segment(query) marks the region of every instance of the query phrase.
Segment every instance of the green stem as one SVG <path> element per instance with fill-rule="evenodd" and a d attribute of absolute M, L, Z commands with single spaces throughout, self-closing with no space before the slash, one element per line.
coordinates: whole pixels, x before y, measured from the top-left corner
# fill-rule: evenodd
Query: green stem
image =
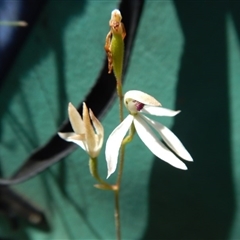
<path fill-rule="evenodd" d="M 123 120 L 123 98 L 122 89 L 122 85 L 121 80 L 117 80 L 117 85 L 116 89 L 117 87 L 117 92 L 119 99 L 119 112 L 120 122 L 124 121 Z"/>
<path fill-rule="evenodd" d="M 128 136 L 126 136 L 122 142 L 122 145 L 120 151 L 120 159 L 118 175 L 117 181 L 117 185 L 119 188 L 120 190 L 120 186 L 122 177 L 124 161 L 125 145 L 130 142 L 132 141 L 135 131 L 135 128 L 133 124 L 132 124 L 130 128 Z"/>
<path fill-rule="evenodd" d="M 122 145 L 120 151 L 120 159 L 118 175 L 117 179 L 116 188 L 114 192 L 115 196 L 115 222 L 116 228 L 117 240 L 119 240 L 121 239 L 120 222 L 120 209 L 119 198 L 121 183 L 122 175 L 123 173 L 124 159 L 125 145 L 130 142 L 133 138 L 135 132 L 135 128 L 133 124 L 132 124 L 130 128 L 128 136 L 123 140 Z"/>
<path fill-rule="evenodd" d="M 115 212 L 114 217 L 115 215 L 115 220 L 116 234 L 117 240 L 121 240 L 121 236 L 120 217 L 120 206 L 119 202 L 120 186 L 119 175 L 122 175 L 124 159 L 124 146 L 122 146 L 120 150 L 120 163 L 119 167 L 117 180 L 116 185 L 116 190 L 114 191 L 115 203 Z M 121 79 L 117 79 L 117 84 L 116 89 L 117 87 L 117 92 L 119 99 L 119 112 L 120 122 L 124 121 L 123 120 L 123 101 L 122 86 Z"/>
<path fill-rule="evenodd" d="M 119 198 L 119 190 L 118 188 L 115 192 L 114 190 L 115 204 L 115 220 L 116 232 L 117 240 L 121 240 L 121 234 L 120 219 L 120 213 Z"/>
<path fill-rule="evenodd" d="M 98 173 L 98 165 L 97 158 L 91 158 L 90 156 L 89 163 L 89 167 L 91 175 L 101 184 L 103 190 L 104 189 L 113 190 L 113 186 L 109 184 L 100 178 L 99 174 Z"/>

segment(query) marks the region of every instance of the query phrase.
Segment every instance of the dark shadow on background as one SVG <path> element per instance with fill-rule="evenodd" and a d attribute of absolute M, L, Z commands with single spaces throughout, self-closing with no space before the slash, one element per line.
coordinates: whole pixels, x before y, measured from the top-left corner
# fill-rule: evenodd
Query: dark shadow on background
<path fill-rule="evenodd" d="M 65 55 L 63 37 L 64 30 L 70 19 L 76 15 L 80 17 L 85 13 L 86 1 L 71 1 L 71 3 L 63 1 L 60 3 L 50 1 L 43 10 L 40 19 L 38 19 L 38 25 L 32 30 L 36 32 L 33 35 L 34 37 L 28 45 L 32 44 L 32 50 L 29 46 L 25 52 L 25 56 L 24 61 L 19 68 L 15 65 L 15 74 L 7 77 L 4 81 L 8 79 L 8 84 L 4 91 L 1 92 L 0 103 L 0 141 L 2 129 L 1 124 L 1 120 L 5 117 L 13 96 L 18 92 L 22 90 L 22 86 L 20 85 L 19 78 L 25 75 L 31 69 L 38 65 L 49 52 L 53 50 L 56 58 L 56 69 L 58 76 L 58 96 L 56 96 L 56 100 L 59 104 L 59 115 L 56 120 L 56 128 L 65 120 L 66 113 L 62 112 L 66 110 L 62 107 L 67 105 L 65 81 L 66 83 L 64 68 L 65 70 L 65 61 L 64 63 Z M 19 126 L 16 119 L 12 124 L 19 127 L 19 132 L 27 132 L 25 127 L 28 129 L 29 134 L 37 131 L 34 126 L 34 124 L 31 120 L 33 114 L 30 110 L 24 95 L 23 93 L 21 101 L 19 104 L 22 108 L 26 116 L 28 116 L 29 122 L 28 126 Z M 28 6 L 28 0 L 22 4 L 26 7 L 32 8 L 30 3 Z M 33 144 L 31 145 L 37 146 L 39 145 L 35 136 Z M 32 81 L 39 81 L 40 87 L 42 83 L 42 79 L 36 78 Z M 38 45 L 41 50 L 34 48 Z M 46 103 L 48 100 L 47 95 L 46 97 Z M 45 88 L 41 90 L 44 93 Z M 0 161 L 5 161 L 4 159 L 0 159 Z M 54 19 L 52 16 L 54 11 Z M 29 131 L 29 127 L 31 127 L 31 131 Z"/>
<path fill-rule="evenodd" d="M 240 11 L 240 3 L 237 1 L 229 1 L 229 15 L 232 17 L 235 28 L 238 38 L 239 43 L 240 45 L 240 13 L 239 15 Z"/>
<path fill-rule="evenodd" d="M 46 34 L 46 40 L 51 48 L 54 50 L 56 65 L 57 76 L 58 82 L 58 89 L 56 99 L 57 104 L 58 102 L 58 115 L 56 121 L 56 127 L 58 128 L 62 123 L 65 118 L 66 114 L 66 108 L 63 106 L 67 106 L 69 100 L 67 96 L 66 89 L 65 61 L 66 57 L 65 52 L 65 48 L 63 39 L 65 27 L 69 19 L 75 15 L 83 15 L 86 5 L 86 0 L 82 1 L 69 1 L 71 2 L 62 1 L 50 3 L 46 13 L 42 20 L 42 26 L 48 34 Z M 66 192 L 65 186 L 66 176 L 66 170 L 67 170 L 65 161 L 59 161 L 59 173 L 58 184 L 62 192 Z M 58 16 L 54 21 L 54 19 L 50 22 L 48 17 L 52 12 L 57 12 Z"/>
<path fill-rule="evenodd" d="M 175 118 L 173 131 L 181 140 L 194 158 L 194 163 L 188 163 L 189 171 L 175 169 L 158 159 L 155 160 L 152 169 L 149 190 L 149 216 L 147 228 L 143 239 L 227 239 L 234 215 L 235 205 L 231 166 L 230 138 L 229 106 L 227 69 L 226 16 L 229 11 L 228 1 L 214 2 L 196 1 L 176 1 L 174 2 L 185 39 L 185 44 L 180 66 L 178 83 L 177 88 L 176 109 L 181 109 L 182 113 Z M 239 13 L 236 25 L 239 26 Z M 239 9 L 240 3 L 235 2 Z M 239 35 L 239 27 L 237 30 Z"/>
<path fill-rule="evenodd" d="M 32 0 L 18 1 L 0 0 L 0 6 L 1 12 L 5 16 L 2 16 L 1 20 L 7 20 L 11 21 L 18 20 L 23 20 L 28 23 L 28 27 L 20 27 L 0 26 L 0 28 L 4 29 L 5 31 L 0 31 L 0 35 L 8 29 L 7 36 L 3 42 L 0 42 L 0 89 L 3 83 L 6 79 L 5 77 L 10 69 L 26 39 L 30 33 L 41 12 L 48 0 L 30 1 Z"/>
<path fill-rule="evenodd" d="M 3 235 L 14 237 L 14 239 L 28 239 L 27 234 L 26 227 L 31 227 L 46 232 L 50 232 L 50 227 L 45 215 L 43 211 L 27 200 L 21 195 L 15 191 L 8 187 L 0 186 L 0 227 L 1 225 L 0 239 L 6 239 Z M 8 222 L 5 220 L 8 219 Z"/>
<path fill-rule="evenodd" d="M 125 26 L 128 33 L 128 37 L 126 40 L 125 57 L 126 63 L 124 67 L 126 72 L 127 67 L 127 63 L 130 56 L 132 47 L 134 40 L 135 35 L 144 1 L 137 0 L 129 2 L 123 0 L 120 5 L 125 21 L 126 25 Z M 56 140 L 57 136 L 54 136 L 47 144 L 38 150 L 30 156 L 29 161 L 27 160 L 17 172 L 10 180 L 17 179 L 19 182 L 23 176 L 29 174 L 29 169 L 35 171 L 40 169 L 45 164 L 41 164 L 39 160 L 48 161 L 56 162 L 56 160 L 60 156 L 51 156 L 51 159 L 47 159 L 47 156 L 52 155 L 47 151 L 54 152 L 56 151 L 48 148 L 52 146 L 53 142 L 58 143 L 56 144 L 59 149 L 61 155 L 66 155 L 61 148 L 63 144 L 59 144 Z M 59 171 L 59 177 L 60 178 L 56 177 L 57 183 L 59 184 L 61 192 L 65 198 L 69 203 L 73 205 L 80 214 L 84 214 L 78 206 L 74 199 L 68 195 L 68 193 L 65 188 L 65 171 L 62 167 L 62 164 Z M 87 96 L 87 102 L 91 103 L 93 100 L 92 96 L 96 89 L 100 89 L 100 86 L 103 86 L 102 81 L 110 83 L 110 81 L 114 76 L 107 74 L 107 63 L 105 63 L 104 67 L 97 80 L 95 85 L 91 92 Z M 99 115 L 103 115 L 102 102 L 106 102 L 106 98 L 110 100 L 107 103 L 111 102 L 110 97 L 111 99 L 112 92 L 107 89 L 103 89 L 107 96 L 102 97 L 98 104 L 94 104 L 95 107 L 94 112 L 97 111 Z M 63 73 L 64 65 L 64 58 L 58 61 L 59 65 L 57 67 L 59 76 L 63 76 L 61 80 L 59 80 L 60 90 L 65 90 L 64 86 L 65 82 L 65 77 Z M 42 29 L 40 31 L 40 37 L 34 35 L 40 46 L 45 45 L 40 41 L 45 41 L 41 39 L 42 34 L 41 31 L 46 31 L 45 27 L 48 27 L 49 21 L 41 21 L 42 25 Z M 29 57 L 31 58 L 35 53 L 32 51 L 29 55 L 25 53 L 27 60 L 25 66 L 19 71 L 21 72 L 35 66 L 31 61 L 29 63 Z M 49 187 L 46 191 L 47 198 L 51 201 L 52 199 L 51 193 Z M 18 85 L 16 86 L 14 85 L 10 95 L 10 97 L 14 96 L 14 92 L 18 90 Z M 59 57 L 64 57 L 63 51 L 59 49 L 59 54 L 56 54 L 56 58 Z M 69 128 L 70 126 L 69 121 L 60 128 Z M 8 179 L 0 179 L 2 184 L 8 182 Z M 50 27 L 48 30 L 50 29 L 49 34 L 55 34 Z M 44 49 L 44 50 L 41 54 L 46 54 L 48 48 Z M 56 40 L 62 34 L 57 34 Z M 43 58 L 39 56 L 36 57 L 37 60 Z M 66 147 L 70 153 L 71 148 L 70 147 Z M 99 240 L 99 237 L 95 231 L 95 235 Z M 65 14 L 67 9 L 62 9 Z M 52 47 L 58 51 L 58 47 Z M 61 143 L 65 143 L 65 147 L 67 142 L 61 141 Z M 16 82 L 19 85 L 18 79 L 17 77 Z M 59 96 L 64 95 L 63 91 Z M 7 109 L 6 105 L 3 110 Z M 54 41 L 50 43 L 54 45 Z M 32 163 L 35 159 L 35 164 Z M 60 20 L 64 21 L 64 18 Z M 44 179 L 42 183 L 45 183 Z M 80 107 L 78 110 L 81 111 Z M 37 32 L 39 33 L 39 28 Z M 34 65 L 30 67 L 29 65 Z M 103 77 L 106 75 L 108 77 Z M 88 104 L 91 106 L 93 104 Z M 28 175 L 29 178 L 32 177 Z M 79 4 L 83 2 L 79 2 Z M 113 80 L 112 83 L 114 84 Z"/>
<path fill-rule="evenodd" d="M 59 115 L 56 120 L 56 128 L 62 123 L 65 118 L 65 114 L 63 106 L 67 106 L 66 85 L 66 79 L 64 70 L 65 68 L 65 48 L 63 40 L 63 36 L 65 28 L 71 18 L 77 15 L 81 17 L 84 13 L 86 5 L 86 1 L 76 1 L 78 0 L 69 2 L 63 1 L 59 2 L 43 1 L 46 6 L 44 5 L 45 8 L 41 8 L 41 18 L 37 21 L 31 14 L 31 8 L 35 8 L 30 1 L 26 1 L 22 3 L 22 8 L 28 10 L 22 13 L 22 19 L 30 19 L 34 18 L 34 22 L 29 21 L 29 27 L 35 31 L 37 27 L 38 34 L 34 33 L 35 41 L 34 46 L 38 45 L 42 49 L 40 51 L 33 48 L 25 52 L 25 57 L 24 62 L 18 70 L 14 76 L 8 77 L 6 73 L 2 74 L 7 76 L 4 79 L 0 75 L 0 83 L 2 83 L 9 79 L 9 87 L 6 91 L 1 93 L 2 94 L 0 104 L 0 141 L 1 139 L 1 132 L 2 130 L 1 121 L 7 113 L 12 121 L 12 126 L 18 128 L 17 133 L 24 133 L 26 140 L 30 139 L 30 136 L 25 129 L 25 127 L 20 125 L 17 118 L 12 117 L 8 110 L 15 93 L 21 91 L 21 86 L 19 80 L 19 76 L 24 76 L 31 69 L 32 69 L 52 50 L 54 51 L 56 62 L 56 69 L 58 77 L 58 94 L 56 97 L 56 101 L 59 105 Z M 31 131 L 28 130 L 29 134 L 32 133 L 38 132 L 35 128 L 34 124 L 31 120 L 31 113 L 24 95 L 23 94 L 20 105 L 22 104 L 23 111 L 29 120 L 28 129 L 31 128 Z M 63 190 L 65 187 L 65 173 L 66 169 L 64 161 L 61 161 L 59 168 L 59 184 Z M 27 141 L 26 148 L 31 144 L 35 147 L 39 145 L 36 135 L 33 142 Z M 14 58 L 10 61 L 7 57 L 7 62 L 12 63 L 16 58 L 10 54 Z M 27 34 L 29 29 L 25 29 L 20 32 Z M 24 223 L 21 226 L 21 231 L 24 231 L 24 226 L 28 226 Z M 22 36 L 15 36 L 16 40 L 22 39 Z M 31 25 L 38 21 L 38 27 Z M 6 59 L 3 58 L 4 54 L 2 56 L 1 62 L 5 62 Z M 42 79 L 37 78 L 37 81 L 39 81 L 41 86 Z M 7 160 L 8 159 L 0 159 L 0 163 Z M 5 174 L 1 171 L 1 177 Z M 9 50 L 7 47 L 3 52 Z M 51 16 L 54 12 L 54 18 Z M 1 224 L 4 222 L 1 218 Z M 18 47 L 22 47 L 22 43 Z M 28 239 L 27 237 L 20 239 Z M 14 41 L 11 38 L 11 43 Z M 27 39 L 24 39 L 26 44 Z M 52 197 L 46 196 L 50 199 Z M 1 169 L 1 163 L 0 165 L 0 171 Z"/>

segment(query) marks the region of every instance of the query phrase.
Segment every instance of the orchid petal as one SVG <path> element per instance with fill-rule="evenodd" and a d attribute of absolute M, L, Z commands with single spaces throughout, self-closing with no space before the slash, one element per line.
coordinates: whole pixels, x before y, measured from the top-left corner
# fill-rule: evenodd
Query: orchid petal
<path fill-rule="evenodd" d="M 173 132 L 165 126 L 160 123 L 148 118 L 148 117 L 142 115 L 143 118 L 159 133 L 167 145 L 178 155 L 182 158 L 188 161 L 193 161 L 192 157 L 191 156 L 185 148 L 181 142 Z"/>
<path fill-rule="evenodd" d="M 89 109 L 90 118 L 91 118 L 93 125 L 96 131 L 96 135 L 94 136 L 98 137 L 95 139 L 97 139 L 98 147 L 101 148 L 103 143 L 104 135 L 104 129 L 101 123 L 100 122 L 95 116 L 91 109 Z"/>
<path fill-rule="evenodd" d="M 86 140 L 86 144 L 88 147 L 88 152 L 90 156 L 94 157 L 95 152 L 96 148 L 95 133 L 92 125 L 90 121 L 89 113 L 86 105 L 84 101 L 83 106 L 83 120 L 85 128 Z"/>
<path fill-rule="evenodd" d="M 126 105 L 127 98 L 128 99 L 132 99 L 144 104 L 152 106 L 161 106 L 161 103 L 156 100 L 155 98 L 148 94 L 141 91 L 135 90 L 131 90 L 127 92 L 126 92 L 124 96 L 124 101 Z"/>
<path fill-rule="evenodd" d="M 171 110 L 166 108 L 160 107 L 149 106 L 145 105 L 141 111 L 143 113 L 159 116 L 165 116 L 172 117 L 178 114 L 179 112 L 180 114 L 180 110 L 178 111 Z"/>
<path fill-rule="evenodd" d="M 85 138 L 84 134 L 76 134 L 72 132 L 62 133 L 63 132 L 58 132 L 58 134 L 60 137 L 66 141 L 75 143 L 76 144 L 82 148 L 82 149 L 86 151 L 85 143 L 84 142 Z"/>
<path fill-rule="evenodd" d="M 83 121 L 79 113 L 75 107 L 71 104 L 71 101 L 68 106 L 68 113 L 70 122 L 73 129 L 76 134 L 83 134 L 84 132 L 84 126 Z"/>
<path fill-rule="evenodd" d="M 121 123 L 121 124 L 116 127 L 110 135 L 106 143 L 105 155 L 106 157 L 108 172 L 107 178 L 116 170 L 119 152 L 121 145 L 123 139 L 131 125 L 134 117 L 132 115 L 128 115 Z"/>
<path fill-rule="evenodd" d="M 157 156 L 159 158 L 177 168 L 185 170 L 187 169 L 186 165 L 171 152 L 155 135 L 151 129 L 141 116 L 142 115 L 139 115 L 135 116 L 134 121 L 135 128 L 140 138 L 153 154 Z"/>

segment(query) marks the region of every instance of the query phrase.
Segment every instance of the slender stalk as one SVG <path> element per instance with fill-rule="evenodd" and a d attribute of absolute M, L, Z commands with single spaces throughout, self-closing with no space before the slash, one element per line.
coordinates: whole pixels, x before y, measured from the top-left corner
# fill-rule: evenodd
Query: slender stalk
<path fill-rule="evenodd" d="M 23 21 L 0 21 L 0 25 L 8 26 L 19 27 L 26 27 L 28 25 L 27 22 Z"/>
<path fill-rule="evenodd" d="M 122 175 L 123 171 L 124 161 L 125 145 L 130 142 L 132 141 L 135 131 L 135 128 L 133 124 L 132 124 L 130 128 L 128 136 L 124 138 L 120 151 L 120 159 L 118 175 L 117 181 L 117 185 L 120 190 L 120 188 Z"/>
<path fill-rule="evenodd" d="M 120 205 L 119 201 L 120 189 L 121 176 L 122 176 L 124 161 L 124 147 L 122 144 L 120 151 L 120 161 L 119 166 L 118 175 L 116 183 L 116 188 L 114 192 L 115 204 L 115 215 L 114 213 L 115 218 L 116 236 L 117 240 L 121 240 L 121 232 L 120 213 Z M 117 79 L 117 84 L 116 89 L 117 87 L 117 92 L 119 100 L 119 114 L 120 122 L 124 121 L 123 120 L 123 98 L 122 87 L 122 83 L 121 79 Z"/>
<path fill-rule="evenodd" d="M 115 196 L 115 220 L 116 232 L 117 240 L 119 240 L 121 239 L 120 218 L 120 211 L 119 196 L 120 192 L 121 182 L 123 171 L 124 161 L 125 145 L 130 142 L 133 138 L 135 132 L 135 128 L 133 124 L 132 123 L 129 133 L 129 135 L 123 140 L 122 145 L 120 151 L 120 159 L 118 175 L 116 184 L 116 188 L 114 192 Z"/>
<path fill-rule="evenodd" d="M 117 80 L 117 85 L 116 89 L 117 87 L 117 92 L 119 99 L 119 112 L 120 122 L 124 121 L 123 120 L 123 98 L 122 89 L 122 85 L 121 80 Z"/>
<path fill-rule="evenodd" d="M 115 203 L 115 218 L 116 234 L 117 240 L 121 240 L 121 234 L 120 219 L 120 212 L 119 197 L 119 189 L 118 189 L 114 191 Z"/>
<path fill-rule="evenodd" d="M 113 190 L 113 186 L 109 184 L 100 178 L 99 174 L 98 173 L 98 167 L 97 158 L 90 158 L 89 161 L 89 168 L 92 175 L 102 186 L 103 187 L 106 189 Z"/>
<path fill-rule="evenodd" d="M 124 161 L 125 145 L 122 145 L 120 151 L 120 156 L 119 169 L 117 178 L 117 182 L 116 186 L 117 185 L 119 190 L 120 190 L 121 180 L 123 172 Z"/>

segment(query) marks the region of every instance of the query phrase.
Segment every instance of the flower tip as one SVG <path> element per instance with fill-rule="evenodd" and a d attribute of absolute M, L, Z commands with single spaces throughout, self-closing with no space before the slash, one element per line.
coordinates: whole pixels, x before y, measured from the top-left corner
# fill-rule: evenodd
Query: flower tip
<path fill-rule="evenodd" d="M 73 113 L 74 115 L 76 111 L 77 112 L 76 108 L 74 106 L 71 102 L 69 102 L 68 107 L 68 113 L 69 117 L 73 115 Z"/>
<path fill-rule="evenodd" d="M 93 121 L 94 118 L 96 118 L 94 114 L 90 108 L 89 109 L 89 114 L 92 121 Z"/>
<path fill-rule="evenodd" d="M 124 96 L 124 101 L 125 103 L 127 99 L 132 99 L 137 101 L 146 105 L 153 106 L 157 107 L 162 106 L 160 102 L 158 102 L 155 98 L 148 94 L 138 90 L 131 90 L 127 92 L 126 92 Z"/>
<path fill-rule="evenodd" d="M 181 157 L 183 159 L 190 162 L 193 162 L 193 159 L 189 152 L 187 151 L 183 145 L 182 144 L 182 149 L 178 149 L 178 151 L 176 151 L 177 155 Z"/>
<path fill-rule="evenodd" d="M 68 106 L 68 110 L 71 110 L 69 109 L 74 108 L 73 104 L 70 102 L 69 102 Z"/>
<path fill-rule="evenodd" d="M 108 179 L 111 175 L 113 173 L 108 173 L 107 177 L 105 178 Z"/>
<path fill-rule="evenodd" d="M 58 136 L 63 139 L 65 140 L 65 134 L 61 132 L 58 132 Z"/>
<path fill-rule="evenodd" d="M 88 112 L 87 106 L 85 102 L 83 102 L 83 112 L 87 112 L 86 111 Z"/>
<path fill-rule="evenodd" d="M 111 14 L 111 19 L 118 19 L 118 21 L 121 21 L 122 18 L 121 13 L 118 9 L 114 9 Z"/>
<path fill-rule="evenodd" d="M 182 110 L 177 110 L 176 113 L 176 115 L 180 113 L 181 111 Z"/>
<path fill-rule="evenodd" d="M 174 166 L 177 168 L 183 170 L 188 170 L 187 166 L 186 166 L 182 161 L 180 165 L 180 161 L 179 164 Z"/>
<path fill-rule="evenodd" d="M 117 167 L 117 165 L 112 165 L 110 164 L 112 163 L 107 163 L 108 167 L 107 165 L 108 170 L 106 179 L 108 179 L 115 171 Z M 115 163 L 117 164 L 117 162 Z"/>
<path fill-rule="evenodd" d="M 102 141 L 103 139 L 104 133 L 104 129 L 101 123 L 95 116 L 91 109 L 89 109 L 89 114 L 95 129 L 98 135 L 99 134 L 100 134 Z M 99 144 L 102 145 L 102 144 L 103 143 Z"/>
<path fill-rule="evenodd" d="M 86 115 L 88 120 L 89 117 L 89 114 L 87 106 L 85 102 L 83 102 L 83 120 L 84 118 L 86 122 Z"/>
<path fill-rule="evenodd" d="M 187 158 L 185 158 L 186 161 L 193 162 L 194 161 L 190 154 L 189 154 Z"/>
<path fill-rule="evenodd" d="M 113 169 L 113 168 L 108 165 L 108 171 L 106 179 L 107 179 L 113 174 L 116 169 L 116 166 L 114 170 Z"/>

